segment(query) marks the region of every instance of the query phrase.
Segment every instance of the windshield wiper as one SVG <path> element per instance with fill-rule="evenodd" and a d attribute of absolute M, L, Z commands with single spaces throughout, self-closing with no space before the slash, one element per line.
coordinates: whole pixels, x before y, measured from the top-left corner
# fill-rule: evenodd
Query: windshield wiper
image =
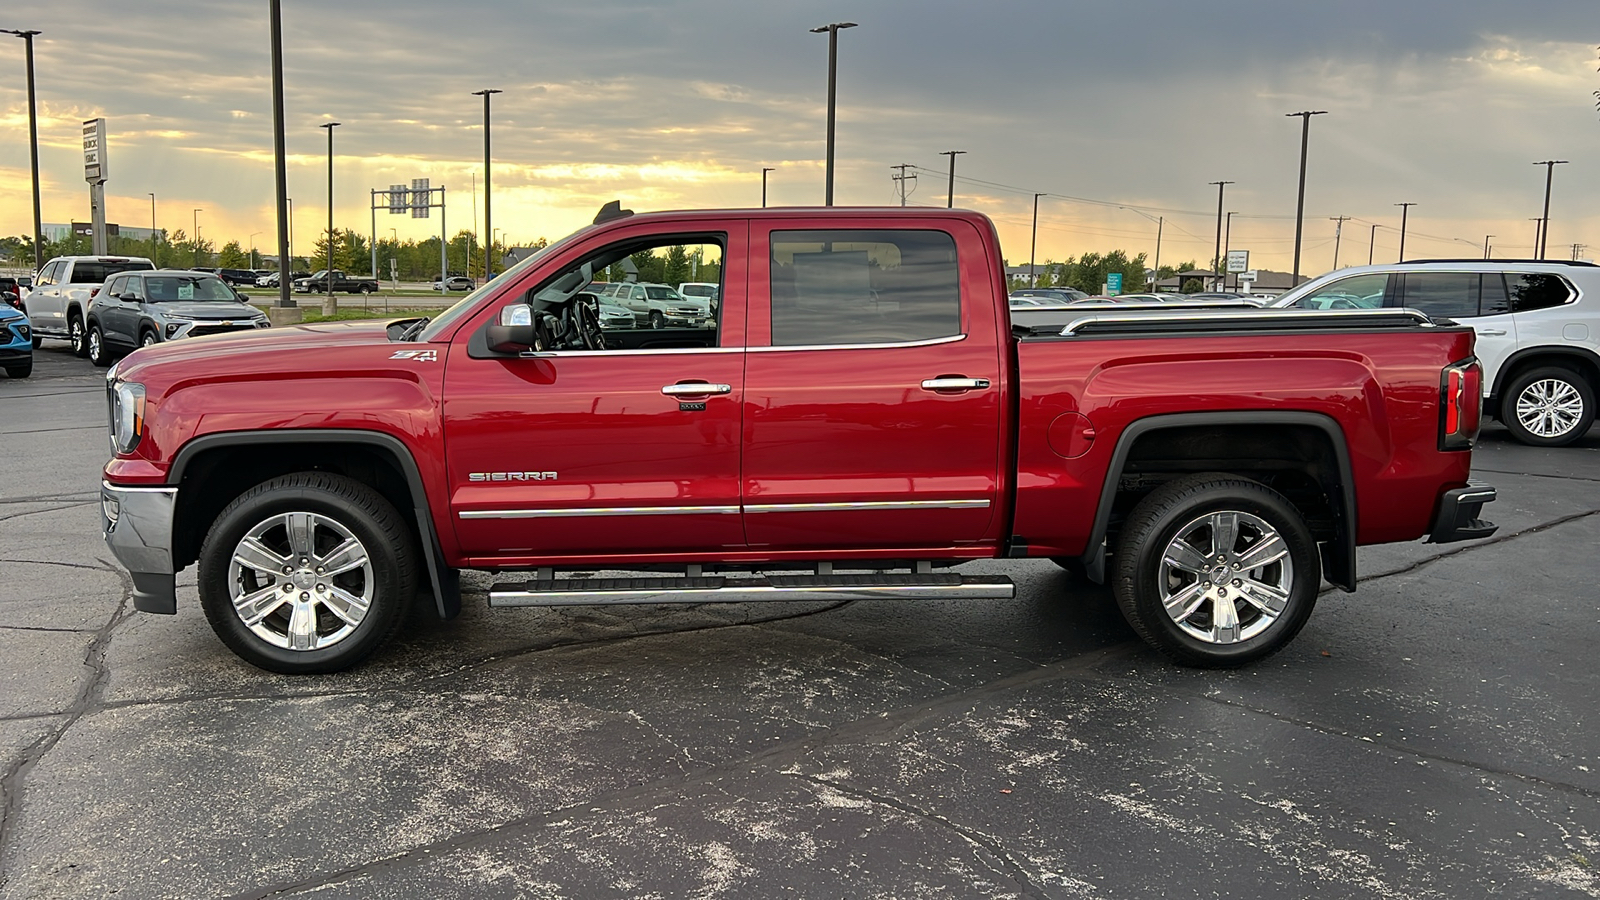
<path fill-rule="evenodd" d="M 414 341 L 421 333 L 431 321 L 431 317 L 422 317 L 411 325 L 407 327 L 405 331 L 400 334 L 399 341 L 406 342 Z"/>

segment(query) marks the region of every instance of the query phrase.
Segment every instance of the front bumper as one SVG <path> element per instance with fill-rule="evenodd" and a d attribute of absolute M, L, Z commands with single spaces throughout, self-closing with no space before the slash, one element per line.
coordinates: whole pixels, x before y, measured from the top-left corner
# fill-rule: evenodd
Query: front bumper
<path fill-rule="evenodd" d="M 1471 481 L 1468 486 L 1447 491 L 1441 498 L 1434 519 L 1434 525 L 1427 539 L 1428 543 L 1445 543 L 1485 538 L 1494 534 L 1499 526 L 1478 517 L 1483 505 L 1496 500 L 1496 489 L 1492 486 Z"/>
<path fill-rule="evenodd" d="M 135 608 L 141 611 L 166 614 L 176 614 L 175 581 L 172 549 L 174 514 L 177 489 L 169 487 L 124 487 L 102 482 L 101 499 L 102 530 L 106 543 L 119 562 L 129 570 L 133 583 L 133 600 Z"/>

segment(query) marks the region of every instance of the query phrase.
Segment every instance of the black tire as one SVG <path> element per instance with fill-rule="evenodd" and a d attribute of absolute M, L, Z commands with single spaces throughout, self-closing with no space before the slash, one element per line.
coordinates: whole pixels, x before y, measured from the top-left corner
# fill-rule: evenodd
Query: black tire
<path fill-rule="evenodd" d="M 317 472 L 300 472 L 268 480 L 234 499 L 218 516 L 209 529 L 199 556 L 199 595 L 208 619 L 219 638 L 240 657 L 262 669 L 287 674 L 310 674 L 342 671 L 360 663 L 387 641 L 405 618 L 417 586 L 420 563 L 412 534 L 395 508 L 372 488 L 346 476 Z M 302 601 L 323 587 L 309 582 L 346 576 L 313 574 L 316 551 L 332 556 L 328 530 L 337 528 L 356 539 L 370 569 L 356 573 L 368 598 L 367 610 L 356 625 L 341 637 L 345 624 L 326 603 L 310 614 L 317 640 L 332 639 L 328 646 L 294 650 L 265 639 L 242 620 L 231 591 L 263 591 L 285 585 L 289 596 L 260 624 L 269 632 L 282 625 L 286 639 L 293 614 L 282 612 L 298 591 Z M 294 572 L 263 582 L 254 569 L 233 571 L 234 558 L 247 534 L 285 516 L 309 512 L 323 524 L 323 535 L 307 528 L 313 558 Z M 268 530 L 260 543 L 290 556 L 289 563 L 300 565 L 293 557 L 294 542 L 285 529 L 281 548 Z M 339 587 L 354 592 L 348 581 Z"/>
<path fill-rule="evenodd" d="M 157 333 L 150 329 L 145 329 L 141 331 L 140 342 L 140 347 L 150 347 L 160 342 Z"/>
<path fill-rule="evenodd" d="M 69 317 L 69 345 L 74 356 L 85 359 L 88 355 L 87 335 L 83 318 L 79 315 L 74 314 Z"/>
<path fill-rule="evenodd" d="M 88 327 L 85 355 L 94 366 L 101 367 L 108 367 L 112 361 L 110 352 L 105 342 L 103 331 L 97 322 L 91 322 Z"/>
<path fill-rule="evenodd" d="M 1532 446 L 1555 447 L 1574 443 L 1587 433 L 1596 418 L 1595 389 L 1578 371 L 1560 366 L 1545 366 L 1523 372 L 1510 381 L 1503 393 L 1499 418 L 1518 442 Z M 1557 418 L 1539 413 L 1540 400 L 1564 397 L 1563 410 L 1570 411 L 1574 402 L 1579 405 L 1575 416 L 1568 414 Z M 1524 400 L 1529 404 L 1527 421 L 1517 410 Z"/>
<path fill-rule="evenodd" d="M 648 325 L 651 329 L 661 329 L 665 327 L 665 319 L 663 313 L 658 310 L 653 310 L 649 312 Z"/>
<path fill-rule="evenodd" d="M 1125 619 L 1145 641 L 1180 664 L 1211 668 L 1239 666 L 1265 658 L 1285 646 L 1305 624 L 1313 610 L 1321 580 L 1320 561 L 1315 542 L 1300 513 L 1281 494 L 1256 481 L 1216 472 L 1180 478 L 1163 485 L 1138 503 L 1124 524 L 1113 561 L 1112 589 Z M 1192 577 L 1174 569 L 1167 555 L 1189 558 L 1179 547 L 1179 536 L 1209 532 L 1209 553 L 1202 553 L 1190 540 L 1182 541 L 1207 568 Z M 1267 565 L 1239 570 L 1235 558 L 1247 565 L 1252 549 L 1272 550 L 1265 534 L 1251 519 L 1276 532 L 1285 554 Z M 1234 539 L 1226 551 L 1217 554 L 1217 529 L 1203 523 L 1213 516 L 1227 517 L 1232 513 Z M 1169 615 L 1163 602 L 1162 589 L 1194 603 L 1181 621 Z M 1283 594 L 1281 609 L 1272 614 L 1252 603 L 1267 598 L 1269 587 Z M 1226 610 L 1235 610 L 1230 630 Z M 1205 640 L 1194 632 L 1209 630 Z"/>
<path fill-rule="evenodd" d="M 33 361 L 30 359 L 24 362 L 12 364 L 4 368 L 9 378 L 18 379 L 30 377 L 33 367 Z"/>
<path fill-rule="evenodd" d="M 356 292 L 364 296 L 369 295 L 373 290 L 371 286 L 366 284 L 362 284 L 358 288 Z"/>

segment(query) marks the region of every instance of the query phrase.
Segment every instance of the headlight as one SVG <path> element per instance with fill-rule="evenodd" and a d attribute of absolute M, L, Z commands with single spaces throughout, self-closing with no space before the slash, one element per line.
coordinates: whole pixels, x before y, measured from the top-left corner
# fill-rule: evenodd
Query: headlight
<path fill-rule="evenodd" d="M 144 385 L 133 383 L 122 383 L 115 386 L 112 398 L 112 445 L 114 453 L 129 454 L 139 443 L 145 428 L 146 393 Z"/>

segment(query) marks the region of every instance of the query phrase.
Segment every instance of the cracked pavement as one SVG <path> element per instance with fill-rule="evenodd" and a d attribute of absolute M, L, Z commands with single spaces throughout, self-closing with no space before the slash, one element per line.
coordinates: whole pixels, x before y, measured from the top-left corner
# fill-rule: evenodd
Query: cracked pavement
<path fill-rule="evenodd" d="M 1177 669 L 1137 641 L 1105 593 L 1041 561 L 987 561 L 964 569 L 1015 578 L 1015 601 L 895 601 L 489 611 L 486 576 L 468 576 L 464 615 L 450 624 L 418 618 L 366 666 L 344 675 L 291 678 L 251 669 L 215 640 L 195 599 L 193 570 L 181 574 L 177 617 L 131 612 L 127 583 L 100 540 L 95 488 L 106 451 L 101 374 L 49 342 L 28 381 L 0 380 L 0 445 L 10 473 L 0 495 L 0 897 L 927 897 L 1600 897 L 1600 705 L 1596 701 L 1600 606 L 1592 554 L 1600 542 L 1600 430 L 1558 451 L 1522 447 L 1491 427 L 1474 461 L 1501 497 L 1486 513 L 1502 530 L 1484 543 L 1364 547 L 1358 593 L 1325 592 L 1301 637 L 1276 658 L 1236 672 Z"/>

